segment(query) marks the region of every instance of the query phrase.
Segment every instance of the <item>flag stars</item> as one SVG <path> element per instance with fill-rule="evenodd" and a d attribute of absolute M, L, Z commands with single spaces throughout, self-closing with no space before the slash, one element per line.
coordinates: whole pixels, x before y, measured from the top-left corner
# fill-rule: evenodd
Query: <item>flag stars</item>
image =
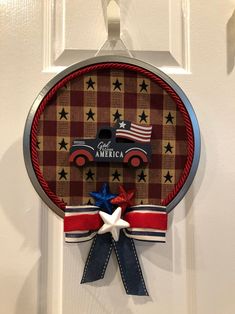
<path fill-rule="evenodd" d="M 122 114 L 119 113 L 118 108 L 114 114 L 112 114 L 114 118 L 113 120 L 114 122 L 118 120 L 119 120 L 122 115 Z"/>
<path fill-rule="evenodd" d="M 109 192 L 109 187 L 107 183 L 104 183 L 101 188 L 99 192 L 90 192 L 90 196 L 92 196 L 95 200 L 95 206 L 101 207 L 105 210 L 110 213 L 112 213 L 112 204 L 110 203 L 111 199 L 115 198 L 117 195 Z"/>
<path fill-rule="evenodd" d="M 173 124 L 173 119 L 175 118 L 171 115 L 170 111 L 166 117 L 165 115 L 166 123 L 167 125 L 168 123 L 168 122 L 172 124 Z"/>
<path fill-rule="evenodd" d="M 111 84 L 114 86 L 114 90 L 113 88 L 114 92 L 117 88 L 120 92 L 121 91 L 121 87 L 122 83 L 118 81 L 120 80 L 116 79 L 116 81 Z"/>
<path fill-rule="evenodd" d="M 174 147 L 172 146 L 171 145 L 169 141 L 168 143 L 165 147 L 164 145 L 165 150 L 165 154 L 169 152 L 172 154 L 173 153 L 172 150 Z"/>
<path fill-rule="evenodd" d="M 123 186 L 121 184 L 119 187 L 119 195 L 118 195 L 114 198 L 111 201 L 112 204 L 120 206 L 122 208 L 122 212 L 124 212 L 126 209 L 127 208 L 133 205 L 134 205 L 133 200 L 135 192 L 135 190 L 125 190 Z"/>
<path fill-rule="evenodd" d="M 93 204 L 90 199 L 89 199 L 87 203 L 87 205 L 93 205 Z"/>
<path fill-rule="evenodd" d="M 86 81 L 87 86 L 87 90 L 91 88 L 92 89 L 94 90 L 94 87 L 95 83 L 96 82 L 92 81 L 91 76 L 87 82 Z"/>
<path fill-rule="evenodd" d="M 60 119 L 60 120 L 63 119 L 67 120 L 68 111 L 67 113 L 63 107 L 60 113 L 59 111 Z"/>
<path fill-rule="evenodd" d="M 36 143 L 36 148 L 39 149 L 40 149 L 40 145 L 39 147 L 40 143 L 40 141 L 37 140 Z"/>
<path fill-rule="evenodd" d="M 165 176 L 164 175 L 165 180 L 164 184 L 165 183 L 169 182 L 172 183 L 172 180 L 173 176 L 171 175 L 170 174 L 169 170 Z"/>
<path fill-rule="evenodd" d="M 145 174 L 144 173 L 143 169 L 140 174 L 138 174 L 139 179 L 138 182 L 144 181 L 145 183 L 146 181 L 146 179 L 144 179 L 148 176 Z"/>
<path fill-rule="evenodd" d="M 93 110 L 90 108 L 90 110 L 86 113 L 87 117 L 87 121 L 91 119 L 94 121 L 94 117 L 95 113 L 91 111 Z"/>
<path fill-rule="evenodd" d="M 112 173 L 113 178 L 112 181 L 116 181 L 114 180 L 120 181 L 119 177 L 121 176 L 120 172 L 119 174 L 117 168 L 113 174 Z"/>
<path fill-rule="evenodd" d="M 67 147 L 68 143 L 66 143 L 64 137 L 61 141 L 61 142 L 58 143 L 60 146 L 59 150 L 63 150 L 61 149 L 67 150 Z"/>
<path fill-rule="evenodd" d="M 142 122 L 143 121 L 147 123 L 147 119 L 148 115 L 146 115 L 144 109 L 141 115 L 139 115 L 140 121 L 138 122 Z"/>
<path fill-rule="evenodd" d="M 100 229 L 98 230 L 98 234 L 103 234 L 109 232 L 111 233 L 114 240 L 117 241 L 119 240 L 119 236 L 120 232 L 121 229 L 130 227 L 130 224 L 121 218 L 122 212 L 122 208 L 120 207 L 116 208 L 113 213 L 109 214 L 101 210 L 100 212 L 99 210 L 99 214 L 104 223 Z"/>
<path fill-rule="evenodd" d="M 119 127 L 125 129 L 126 123 L 123 121 L 119 123 Z"/>
<path fill-rule="evenodd" d="M 94 178 L 95 172 L 94 174 L 90 168 L 89 169 L 89 170 L 86 174 L 86 181 L 91 180 L 93 181 L 94 180 L 93 176 Z"/>
<path fill-rule="evenodd" d="M 64 168 L 59 172 L 57 173 L 60 175 L 59 180 L 63 180 L 61 179 L 67 180 L 67 176 L 68 174 L 64 169 Z"/>
<path fill-rule="evenodd" d="M 144 81 L 143 79 L 142 84 L 139 84 L 139 87 L 141 87 L 140 92 L 144 91 L 148 92 L 147 91 L 148 84 L 145 83 L 145 79 Z"/>

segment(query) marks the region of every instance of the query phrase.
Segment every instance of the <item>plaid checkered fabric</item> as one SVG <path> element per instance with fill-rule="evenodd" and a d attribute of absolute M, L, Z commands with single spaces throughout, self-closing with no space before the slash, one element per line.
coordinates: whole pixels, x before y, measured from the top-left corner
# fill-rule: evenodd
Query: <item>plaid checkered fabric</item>
<path fill-rule="evenodd" d="M 75 205 L 92 204 L 93 200 L 88 193 L 92 191 L 98 191 L 104 182 L 108 182 L 112 193 L 118 193 L 118 185 L 123 184 L 126 189 L 132 188 L 136 189 L 135 204 L 151 204 L 160 205 L 162 201 L 173 190 L 181 175 L 187 159 L 187 151 L 186 128 L 181 114 L 172 98 L 159 86 L 148 78 L 131 71 L 110 69 L 112 70 L 100 70 L 86 74 L 70 81 L 66 86 L 58 90 L 56 95 L 48 104 L 39 120 L 37 144 L 39 163 L 42 173 L 51 190 L 68 205 Z M 135 169 L 120 163 L 91 163 L 81 169 L 69 163 L 69 149 L 74 139 L 95 138 L 98 129 L 104 126 L 113 126 L 118 119 L 127 120 L 142 125 L 152 125 L 152 135 L 151 139 L 152 153 L 152 162 L 142 168 Z"/>

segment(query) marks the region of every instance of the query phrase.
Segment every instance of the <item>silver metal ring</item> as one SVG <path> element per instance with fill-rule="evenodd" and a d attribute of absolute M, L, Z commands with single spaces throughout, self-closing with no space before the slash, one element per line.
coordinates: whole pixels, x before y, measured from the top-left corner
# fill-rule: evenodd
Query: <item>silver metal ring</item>
<path fill-rule="evenodd" d="M 169 213 L 182 199 L 188 190 L 195 176 L 199 164 L 201 143 L 199 125 L 193 108 L 190 102 L 182 90 L 173 80 L 160 70 L 153 66 L 140 60 L 122 56 L 109 56 L 102 56 L 91 58 L 81 62 L 73 64 L 50 80 L 37 96 L 31 108 L 26 121 L 23 140 L 23 149 L 26 168 L 31 181 L 38 194 L 49 207 L 57 214 L 62 217 L 64 216 L 64 212 L 56 205 L 52 201 L 44 191 L 39 182 L 34 171 L 31 158 L 30 141 L 31 128 L 34 116 L 41 102 L 46 95 L 58 82 L 71 73 L 82 68 L 96 64 L 111 62 L 123 63 L 141 67 L 157 75 L 164 81 L 177 93 L 187 110 L 191 120 L 194 138 L 194 156 L 190 172 L 182 188 L 172 201 L 167 206 L 167 212 Z"/>

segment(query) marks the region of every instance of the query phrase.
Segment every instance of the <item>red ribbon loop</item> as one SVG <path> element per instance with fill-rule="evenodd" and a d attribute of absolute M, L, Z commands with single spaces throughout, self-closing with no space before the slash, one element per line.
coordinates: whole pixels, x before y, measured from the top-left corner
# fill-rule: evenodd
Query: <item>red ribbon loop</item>
<path fill-rule="evenodd" d="M 166 207 L 151 205 L 139 205 L 128 208 L 125 213 L 123 219 L 129 223 L 130 227 L 124 230 L 126 236 L 134 239 L 146 241 L 165 242 L 165 239 L 167 227 L 167 218 Z M 69 206 L 65 208 L 64 229 L 66 242 L 79 242 L 88 240 L 92 238 L 102 226 L 103 222 L 99 214 L 100 207 L 95 206 Z"/>

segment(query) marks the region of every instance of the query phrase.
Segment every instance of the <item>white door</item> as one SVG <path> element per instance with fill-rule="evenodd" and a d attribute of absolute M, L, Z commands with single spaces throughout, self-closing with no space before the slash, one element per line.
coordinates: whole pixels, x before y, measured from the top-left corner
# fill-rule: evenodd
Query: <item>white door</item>
<path fill-rule="evenodd" d="M 111 259 L 104 280 L 93 285 L 79 285 L 90 243 L 66 246 L 63 241 L 63 221 L 42 203 L 30 183 L 24 165 L 22 151 L 22 137 L 25 120 L 31 104 L 39 91 L 51 78 L 63 68 L 74 62 L 93 56 L 106 40 L 107 0 L 20 0 L 0 0 L 0 60 L 1 64 L 0 123 L 1 127 L 0 186 L 0 246 L 1 250 L 0 267 L 0 314 L 13 314 L 142 313 L 181 314 L 235 314 L 234 292 L 235 282 L 235 247 L 234 243 L 235 199 L 235 136 L 235 87 L 235 0 L 146 0 L 120 0 L 122 40 L 134 56 L 159 67 L 173 78 L 185 92 L 194 106 L 200 124 L 202 139 L 202 154 L 198 173 L 189 193 L 170 215 L 170 225 L 166 244 L 151 245 L 143 243 L 135 243 L 151 298 L 127 296 L 122 286 L 115 259 Z"/>

